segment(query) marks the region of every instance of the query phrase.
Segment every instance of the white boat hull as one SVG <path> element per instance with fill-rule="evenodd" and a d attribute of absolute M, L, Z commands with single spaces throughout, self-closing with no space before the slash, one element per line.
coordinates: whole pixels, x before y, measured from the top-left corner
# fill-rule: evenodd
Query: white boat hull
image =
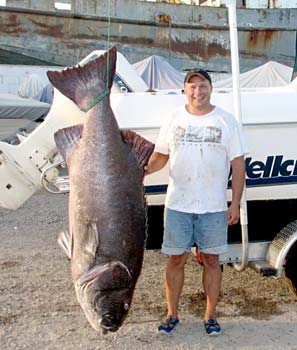
<path fill-rule="evenodd" d="M 261 89 L 245 89 L 241 95 L 242 100 L 243 128 L 250 153 L 247 158 L 247 200 L 291 199 L 296 198 L 297 190 L 297 137 L 297 80 L 286 87 Z M 17 209 L 36 191 L 43 188 L 41 174 L 45 168 L 51 165 L 57 152 L 53 135 L 58 129 L 84 122 L 84 115 L 73 102 L 55 90 L 53 104 L 44 122 L 18 145 L 11 145 L 0 141 L 0 206 L 10 209 Z M 164 91 L 155 93 L 112 93 L 111 98 L 111 103 L 119 124 L 120 128 L 133 130 L 150 140 L 155 142 L 160 125 L 168 112 L 176 107 L 186 103 L 186 97 L 179 91 Z M 145 185 L 150 205 L 163 204 L 168 178 L 168 171 L 166 169 L 145 178 Z M 232 92 L 225 90 L 218 90 L 213 93 L 212 102 L 231 112 L 232 112 Z M 57 175 L 54 171 L 48 177 L 53 177 Z"/>

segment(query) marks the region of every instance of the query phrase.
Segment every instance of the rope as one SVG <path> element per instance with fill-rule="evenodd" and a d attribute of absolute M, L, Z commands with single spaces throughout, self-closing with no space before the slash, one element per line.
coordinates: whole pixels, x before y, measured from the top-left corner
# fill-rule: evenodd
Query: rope
<path fill-rule="evenodd" d="M 107 91 L 109 88 L 109 58 L 110 40 L 110 35 L 111 17 L 111 0 L 109 0 L 108 5 L 108 20 L 107 37 L 107 63 L 106 70 L 107 74 L 106 87 Z"/>
<path fill-rule="evenodd" d="M 96 98 L 82 111 L 87 112 L 91 109 L 97 104 L 103 100 L 103 99 L 109 95 L 109 90 L 107 89 L 105 89 L 101 94 L 96 97 L 98 98 Z"/>
<path fill-rule="evenodd" d="M 108 14 L 108 18 L 107 37 L 107 53 L 106 72 L 106 77 L 107 75 L 106 84 L 106 89 L 93 100 L 87 107 L 82 110 L 85 112 L 87 112 L 109 95 L 109 61 L 110 35 L 111 15 L 111 0 L 109 0 Z"/>

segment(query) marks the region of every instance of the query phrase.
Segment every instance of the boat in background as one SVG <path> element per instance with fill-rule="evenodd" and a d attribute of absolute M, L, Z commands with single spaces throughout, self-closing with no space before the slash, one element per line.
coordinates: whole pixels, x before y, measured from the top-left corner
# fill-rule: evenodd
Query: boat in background
<path fill-rule="evenodd" d="M 21 130 L 19 129 L 28 129 L 32 130 L 34 121 L 45 116 L 48 112 L 50 108 L 50 104 L 42 102 L 37 101 L 31 98 L 22 98 L 19 96 L 12 94 L 4 93 L 0 93 L 0 140 L 4 140 L 15 134 Z"/>
<path fill-rule="evenodd" d="M 291 83 L 285 87 L 265 88 L 246 88 L 241 90 L 241 94 L 243 127 L 250 152 L 247 171 L 248 200 L 277 199 L 287 199 L 296 197 L 297 189 L 297 158 L 295 152 L 296 147 L 295 143 L 297 131 L 297 78 Z M 43 180 L 40 175 L 49 167 L 52 169 L 57 151 L 53 136 L 54 132 L 60 128 L 83 122 L 84 114 L 67 98 L 55 89 L 53 103 L 44 121 L 18 145 L 10 145 L 4 142 L 0 142 L 1 157 L 3 161 L 0 170 L 1 185 L 0 190 L 0 206 L 10 209 L 17 209 L 36 191 L 43 188 L 43 181 L 52 183 L 53 179 L 48 172 Z M 182 90 L 164 90 L 149 92 L 146 85 L 120 53 L 118 53 L 117 71 L 112 90 L 111 99 L 111 104 L 121 129 L 132 129 L 154 142 L 163 119 L 172 109 L 185 103 L 186 100 Z M 163 204 L 167 181 L 167 174 L 165 170 L 147 177 L 145 184 L 150 204 Z M 212 103 L 221 107 L 233 114 L 233 92 L 231 88 L 219 88 L 213 90 Z M 93 52 L 80 62 L 81 66 L 105 51 L 99 50 Z M 50 107 L 45 105 L 45 110 Z"/>
<path fill-rule="evenodd" d="M 249 214 L 249 237 L 247 262 L 262 274 L 281 276 L 284 270 L 297 294 L 297 274 L 295 270 L 297 262 L 297 222 L 296 218 L 297 196 L 297 82 L 297 78 L 287 86 L 271 88 L 250 88 L 241 90 L 242 114 L 243 129 L 250 153 L 246 159 L 246 178 L 248 209 L 253 215 Z M 84 113 L 70 100 L 55 89 L 53 104 L 44 121 L 16 146 L 0 141 L 0 207 L 16 210 L 37 191 L 46 189 L 52 193 L 64 193 L 68 191 L 68 179 L 63 162 L 57 150 L 53 135 L 58 129 L 84 122 Z M 131 88 L 133 84 L 129 80 L 129 75 L 125 76 L 125 70 L 120 63 L 116 69 L 122 73 L 117 75 L 119 80 L 114 82 L 111 98 L 111 104 L 120 128 L 133 130 L 154 143 L 161 124 L 167 113 L 176 107 L 186 103 L 186 98 L 181 90 L 127 92 L 123 86 Z M 163 220 L 163 206 L 168 180 L 168 167 L 160 171 L 146 177 L 144 184 L 148 202 L 148 248 L 157 248 L 162 240 Z M 243 261 L 242 245 L 237 243 L 239 235 L 237 228 L 229 227 L 230 247 L 229 252 L 220 256 L 220 262 L 237 264 Z M 233 113 L 233 91 L 227 87 L 213 90 L 212 103 Z M 92 53 L 79 64 L 83 64 L 99 55 L 101 51 Z"/>

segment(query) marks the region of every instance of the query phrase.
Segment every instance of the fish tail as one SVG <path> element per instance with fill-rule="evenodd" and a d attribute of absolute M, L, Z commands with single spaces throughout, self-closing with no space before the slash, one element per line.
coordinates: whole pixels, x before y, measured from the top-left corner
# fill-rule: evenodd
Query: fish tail
<path fill-rule="evenodd" d="M 64 95 L 70 99 L 83 111 L 88 111 L 102 99 L 109 94 L 112 85 L 116 67 L 116 48 L 113 47 L 103 55 L 81 66 L 80 65 L 60 71 L 48 71 L 47 75 L 52 85 Z"/>

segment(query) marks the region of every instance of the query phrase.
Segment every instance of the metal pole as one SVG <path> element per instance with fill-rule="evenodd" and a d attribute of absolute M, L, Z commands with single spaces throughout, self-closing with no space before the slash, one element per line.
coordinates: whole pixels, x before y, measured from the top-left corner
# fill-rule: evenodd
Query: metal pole
<path fill-rule="evenodd" d="M 237 29 L 236 6 L 236 0 L 228 0 L 226 4 L 228 8 L 229 24 L 230 35 L 231 57 L 232 72 L 233 86 L 233 95 L 234 113 L 235 117 L 242 126 L 241 101 L 240 95 L 239 72 L 239 63 L 238 44 Z M 242 260 L 241 264 L 234 264 L 234 268 L 239 271 L 244 270 L 248 263 L 248 226 L 247 209 L 246 190 L 244 186 L 244 188 L 240 205 L 240 216 L 242 239 Z"/>
<path fill-rule="evenodd" d="M 291 81 L 293 81 L 297 76 L 297 31 L 296 33 L 296 37 L 295 52 L 295 61 L 292 74 Z"/>

